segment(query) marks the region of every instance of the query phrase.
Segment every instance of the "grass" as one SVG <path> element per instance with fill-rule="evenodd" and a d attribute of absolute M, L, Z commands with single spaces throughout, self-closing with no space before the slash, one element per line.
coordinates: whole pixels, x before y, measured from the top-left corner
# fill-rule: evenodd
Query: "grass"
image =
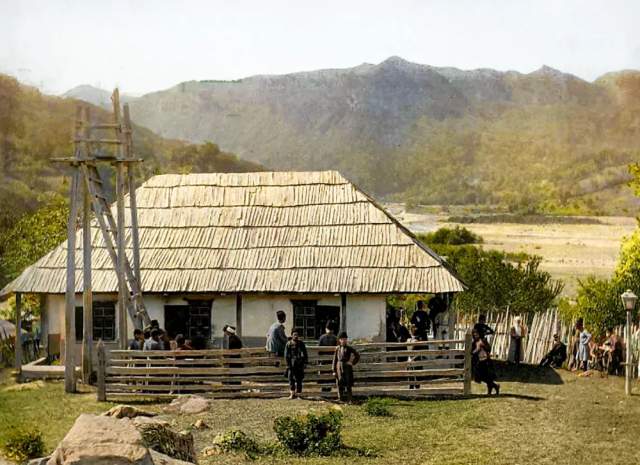
<path fill-rule="evenodd" d="M 376 451 L 375 457 L 348 457 L 349 464 L 376 464 L 398 463 L 452 465 L 473 464 L 509 465 L 580 464 L 605 461 L 612 464 L 637 463 L 637 435 L 640 430 L 640 385 L 633 386 L 637 394 L 628 399 L 624 395 L 624 384 L 622 378 L 582 378 L 565 371 L 542 370 L 532 367 L 522 367 L 516 370 L 502 367 L 499 371 L 503 394 L 499 397 L 485 397 L 482 386 L 474 385 L 475 396 L 466 399 L 430 401 L 392 401 L 390 407 L 394 417 L 369 417 L 360 405 L 345 406 L 344 442 L 347 446 Z M 81 411 L 97 412 L 109 408 L 109 404 L 97 404 L 91 394 L 63 395 L 61 383 L 48 383 L 40 390 L 16 392 L 0 390 L 0 438 L 15 421 L 41 425 L 48 450 L 60 439 Z M 177 429 L 187 428 L 200 417 L 209 425 L 209 429 L 193 431 L 198 452 L 211 445 L 216 434 L 232 429 L 240 429 L 262 440 L 274 440 L 273 419 L 277 416 L 330 405 L 330 403 L 304 400 L 243 400 L 216 400 L 209 411 L 196 416 L 176 416 L 169 418 Z M 199 457 L 200 464 L 290 463 L 295 464 L 332 464 L 343 459 L 331 458 L 265 457 L 252 461 L 243 454 L 226 454 L 221 456 Z M 161 405 L 146 405 L 145 408 L 160 409 Z"/>

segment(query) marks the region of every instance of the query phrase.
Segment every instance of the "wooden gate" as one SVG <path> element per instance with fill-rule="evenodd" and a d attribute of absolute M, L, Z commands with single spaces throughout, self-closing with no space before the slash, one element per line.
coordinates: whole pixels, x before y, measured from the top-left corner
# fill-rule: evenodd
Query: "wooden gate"
<path fill-rule="evenodd" d="M 262 348 L 247 348 L 238 350 L 164 351 L 140 351 L 112 350 L 107 360 L 101 353 L 98 376 L 100 401 L 117 397 L 174 397 L 181 394 L 199 393 L 216 398 L 261 397 L 279 397 L 289 393 L 283 359 L 273 357 Z M 402 343 L 371 343 L 353 345 L 361 354 L 360 362 L 355 367 L 354 396 L 388 395 L 412 397 L 469 394 L 471 378 L 471 340 L 468 334 L 465 339 L 451 340 L 438 340 L 408 344 Z M 308 346 L 309 364 L 306 368 L 303 395 L 330 397 L 337 397 L 332 370 L 334 347 Z"/>

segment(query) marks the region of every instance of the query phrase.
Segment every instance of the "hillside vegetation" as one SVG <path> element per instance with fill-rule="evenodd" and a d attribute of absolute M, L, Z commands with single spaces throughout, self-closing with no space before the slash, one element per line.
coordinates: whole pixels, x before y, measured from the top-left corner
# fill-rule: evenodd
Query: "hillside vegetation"
<path fill-rule="evenodd" d="M 422 204 L 496 204 L 516 213 L 626 213 L 639 205 L 626 185 L 630 178 L 626 166 L 640 156 L 640 72 L 630 71 L 608 74 L 592 83 L 547 67 L 528 74 L 485 69 L 468 71 L 415 64 L 393 57 L 377 65 L 365 64 L 349 69 L 315 71 L 276 76 L 256 76 L 234 81 L 187 81 L 167 90 L 148 94 L 131 101 L 133 119 L 164 136 L 198 142 L 213 138 L 225 149 L 274 169 L 337 169 L 376 195 Z"/>

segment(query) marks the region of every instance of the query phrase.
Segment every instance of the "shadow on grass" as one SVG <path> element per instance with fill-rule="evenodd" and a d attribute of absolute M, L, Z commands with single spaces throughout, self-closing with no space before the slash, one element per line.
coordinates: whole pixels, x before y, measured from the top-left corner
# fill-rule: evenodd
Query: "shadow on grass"
<path fill-rule="evenodd" d="M 560 385 L 564 383 L 559 373 L 552 368 L 548 367 L 540 367 L 536 365 L 521 364 L 517 365 L 501 361 L 495 361 L 495 366 L 498 382 L 517 382 L 535 384 Z"/>

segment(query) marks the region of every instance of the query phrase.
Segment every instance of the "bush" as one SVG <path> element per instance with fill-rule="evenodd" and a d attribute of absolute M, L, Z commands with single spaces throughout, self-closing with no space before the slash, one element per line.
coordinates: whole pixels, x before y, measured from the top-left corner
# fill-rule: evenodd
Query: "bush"
<path fill-rule="evenodd" d="M 464 227 L 456 226 L 453 229 L 444 227 L 433 232 L 422 235 L 419 236 L 420 240 L 428 244 L 453 245 L 475 244 L 484 242 L 482 238 Z"/>
<path fill-rule="evenodd" d="M 28 430 L 20 429 L 16 429 L 10 432 L 3 445 L 5 454 L 9 458 L 21 462 L 31 459 L 41 457 L 44 452 L 44 443 L 42 433 L 36 429 Z"/>
<path fill-rule="evenodd" d="M 323 413 L 316 413 L 312 412 L 302 415 L 277 417 L 274 423 L 274 430 L 279 442 L 290 452 L 302 455 L 317 455 L 326 456 L 336 453 L 342 448 L 341 433 L 343 415 L 341 409 L 335 408 Z"/>
<path fill-rule="evenodd" d="M 367 415 L 371 416 L 384 417 L 389 417 L 393 415 L 390 410 L 391 400 L 386 398 L 379 398 L 373 397 L 368 399 L 364 405 L 364 409 Z"/>
<path fill-rule="evenodd" d="M 241 430 L 231 430 L 224 433 L 218 434 L 214 439 L 213 443 L 216 448 L 222 452 L 244 452 L 249 458 L 254 458 L 263 451 L 263 447 L 254 439 Z"/>

